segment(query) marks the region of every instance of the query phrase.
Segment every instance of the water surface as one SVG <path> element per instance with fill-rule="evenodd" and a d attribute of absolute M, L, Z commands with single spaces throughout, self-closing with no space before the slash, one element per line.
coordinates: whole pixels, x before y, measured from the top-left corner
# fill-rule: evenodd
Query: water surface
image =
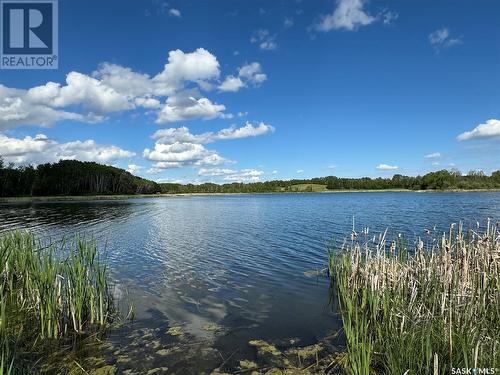
<path fill-rule="evenodd" d="M 0 232 L 20 228 L 30 229 L 41 237 L 57 240 L 64 236 L 79 233 L 96 239 L 106 246 L 116 294 L 122 301 L 132 301 L 136 314 L 134 322 L 112 332 L 109 337 L 110 346 L 103 347 L 100 363 L 114 364 L 120 372 L 145 373 L 147 369 L 160 368 L 167 373 L 209 373 L 220 365 L 225 372 L 237 371 L 241 358 L 261 362 L 255 347 L 248 345 L 249 340 L 260 339 L 274 343 L 281 351 L 293 346 L 302 347 L 320 342 L 340 328 L 338 317 L 328 305 L 328 280 L 324 277 L 306 276 L 307 271 L 322 269 L 326 266 L 325 243 L 335 238 L 339 244 L 350 232 L 353 220 L 358 231 L 368 226 L 372 235 L 389 228 L 391 234 L 403 233 L 409 238 L 423 235 L 424 229 L 436 227 L 437 231 L 446 230 L 451 222 L 463 221 L 467 224 L 484 223 L 488 217 L 496 221 L 500 216 L 500 193 L 381 193 L 290 194 L 162 197 L 103 201 L 29 203 L 0 205 Z"/>

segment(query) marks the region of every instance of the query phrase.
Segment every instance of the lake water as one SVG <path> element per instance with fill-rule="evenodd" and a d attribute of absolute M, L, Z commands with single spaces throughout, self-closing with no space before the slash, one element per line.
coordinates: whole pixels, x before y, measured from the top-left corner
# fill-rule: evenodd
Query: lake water
<path fill-rule="evenodd" d="M 0 232 L 18 228 L 30 229 L 41 237 L 57 240 L 66 235 L 82 233 L 106 245 L 116 295 L 124 303 L 133 302 L 136 320 L 110 332 L 107 344 L 88 360 L 75 353 L 83 367 L 106 363 L 114 365 L 119 373 L 145 373 L 151 369 L 164 367 L 158 372 L 185 374 L 208 373 L 222 365 L 221 371 L 238 372 L 241 359 L 252 360 L 265 370 L 265 353 L 258 354 L 255 347 L 247 344 L 252 339 L 266 340 L 282 351 L 318 343 L 335 346 L 338 341 L 330 336 L 341 327 L 338 317 L 329 305 L 329 285 L 326 277 L 311 275 L 308 271 L 325 268 L 327 261 L 325 243 L 334 238 L 340 243 L 350 234 L 353 218 L 358 231 L 368 226 L 372 235 L 389 228 L 389 236 L 403 233 L 410 239 L 424 235 L 424 228 L 446 230 L 452 222 L 462 221 L 466 224 L 484 223 L 488 217 L 494 220 L 500 219 L 500 193 L 380 193 L 297 194 L 163 197 L 102 201 L 0 204 Z"/>

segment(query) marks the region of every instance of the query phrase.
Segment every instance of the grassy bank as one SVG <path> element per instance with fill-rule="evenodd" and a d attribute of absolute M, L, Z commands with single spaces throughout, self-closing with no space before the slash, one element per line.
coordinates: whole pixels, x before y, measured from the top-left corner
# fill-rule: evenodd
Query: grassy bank
<path fill-rule="evenodd" d="M 140 198 L 153 198 L 201 196 L 252 195 L 270 195 L 293 194 L 323 193 L 326 194 L 351 193 L 398 193 L 402 192 L 425 193 L 451 193 L 480 192 L 500 192 L 500 189 L 488 189 L 462 190 L 458 189 L 438 190 L 419 190 L 397 189 L 371 190 L 321 190 L 321 187 L 314 190 L 308 188 L 305 184 L 305 187 L 292 191 L 286 191 L 246 193 L 235 192 L 233 193 L 173 193 L 151 194 L 115 195 L 92 195 L 70 196 L 37 196 L 15 197 L 0 197 L 0 204 L 5 203 L 19 203 L 42 202 L 60 202 L 106 200 L 118 200 Z"/>
<path fill-rule="evenodd" d="M 32 365 L 47 354 L 42 351 L 47 347 L 54 346 L 68 338 L 73 340 L 79 336 L 103 329 L 111 320 L 115 310 L 108 280 L 106 265 L 99 254 L 95 243 L 77 237 L 72 241 L 55 244 L 41 244 L 29 232 L 13 232 L 0 236 L 0 375 L 14 373 L 27 373 L 33 370 Z"/>
<path fill-rule="evenodd" d="M 482 233 L 472 229 L 465 232 L 461 225 L 452 225 L 448 233 L 416 240 L 415 244 L 410 247 L 402 237 L 391 242 L 386 241 L 385 234 L 371 240 L 357 241 L 355 233 L 352 240 L 339 253 L 329 250 L 329 266 L 332 290 L 338 301 L 342 317 L 347 346 L 347 351 L 343 362 L 348 373 L 358 375 L 375 373 L 398 374 L 451 374 L 453 368 L 500 368 L 500 237 L 497 225 L 489 223 Z"/>

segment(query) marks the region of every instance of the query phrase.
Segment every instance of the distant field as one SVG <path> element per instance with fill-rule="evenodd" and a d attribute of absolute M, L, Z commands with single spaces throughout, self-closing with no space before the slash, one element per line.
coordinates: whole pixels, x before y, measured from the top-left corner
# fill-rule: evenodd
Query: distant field
<path fill-rule="evenodd" d="M 295 185 L 292 185 L 288 191 L 301 192 L 318 192 L 327 191 L 326 185 L 320 184 L 299 184 Z"/>

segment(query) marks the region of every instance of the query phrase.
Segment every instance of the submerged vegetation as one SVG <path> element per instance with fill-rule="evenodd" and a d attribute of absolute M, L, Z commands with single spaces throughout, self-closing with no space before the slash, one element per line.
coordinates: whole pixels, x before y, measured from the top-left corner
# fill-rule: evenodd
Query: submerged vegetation
<path fill-rule="evenodd" d="M 33 366 L 33 353 L 40 353 L 40 346 L 55 344 L 61 340 L 101 330 L 111 321 L 115 311 L 105 263 L 99 254 L 95 242 L 76 237 L 73 241 L 44 245 L 37 241 L 33 235 L 27 232 L 16 231 L 0 236 L 0 337 L 1 353 L 0 374 L 7 374 L 12 371 L 22 373 L 28 372 L 24 366 Z"/>
<path fill-rule="evenodd" d="M 357 234 L 353 231 L 352 239 L 338 254 L 329 249 L 329 268 L 333 295 L 337 297 L 342 318 L 347 347 L 344 363 L 347 373 L 359 375 L 375 373 L 398 374 L 452 374 L 452 368 L 499 368 L 500 363 L 500 236 L 497 226 L 489 222 L 483 232 L 471 229 L 465 231 L 461 225 L 452 224 L 449 233 L 417 240 L 411 249 L 402 237 L 392 242 L 386 241 L 386 233 L 372 240 L 358 241 Z"/>

